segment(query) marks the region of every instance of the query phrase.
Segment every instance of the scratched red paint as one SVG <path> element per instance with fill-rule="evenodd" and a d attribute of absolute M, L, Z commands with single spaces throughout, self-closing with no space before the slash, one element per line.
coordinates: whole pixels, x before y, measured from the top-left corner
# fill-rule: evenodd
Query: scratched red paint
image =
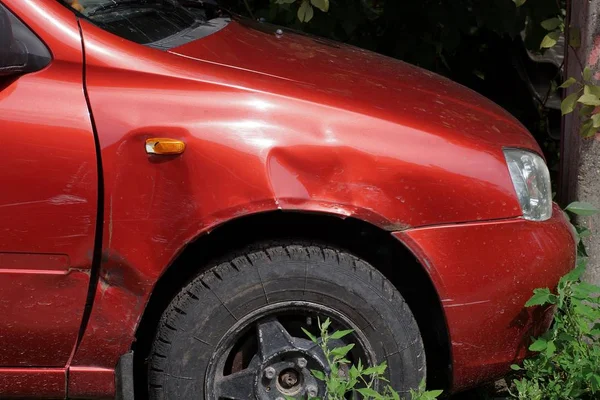
<path fill-rule="evenodd" d="M 555 206 L 553 219 L 543 222 L 533 222 L 521 220 L 512 220 L 496 223 L 481 223 L 408 230 L 394 234 L 410 247 L 423 263 L 435 266 L 431 274 L 443 304 L 451 336 L 454 366 L 461 378 L 456 383 L 457 388 L 470 386 L 474 383 L 489 380 L 506 372 L 506 366 L 516 362 L 525 356 L 529 338 L 541 334 L 549 325 L 551 315 L 541 310 L 535 310 L 536 318 L 532 318 L 532 312 L 523 310 L 523 304 L 528 300 L 534 288 L 543 287 L 553 288 L 560 277 L 568 272 L 575 261 L 575 249 L 571 239 L 572 234 L 559 207 Z M 522 246 L 527 246 L 526 252 Z"/>
<path fill-rule="evenodd" d="M 469 90 L 423 70 L 360 50 L 289 33 L 281 36 L 236 20 L 217 33 L 165 53 L 120 39 L 83 20 L 80 32 L 75 15 L 52 0 L 0 0 L 20 17 L 53 50 L 53 64 L 46 70 L 20 78 L 0 93 L 0 130 L 19 128 L 4 111 L 39 92 L 35 101 L 57 116 L 66 115 L 75 158 L 63 163 L 69 174 L 52 174 L 56 181 L 47 194 L 13 180 L 23 193 L 15 200 L 0 197 L 0 204 L 19 204 L 30 194 L 40 203 L 20 204 L 52 221 L 27 220 L 31 228 L 18 244 L 1 242 L 0 253 L 15 248 L 28 253 L 68 254 L 70 261 L 63 275 L 21 275 L 9 283 L 13 288 L 26 283 L 60 307 L 62 334 L 43 349 L 49 382 L 56 377 L 56 369 L 73 375 L 67 384 L 70 396 L 114 396 L 114 368 L 120 356 L 131 349 L 138 325 L 156 283 L 187 243 L 238 217 L 276 210 L 290 210 L 357 218 L 392 233 L 422 261 L 442 299 L 451 339 L 454 388 L 464 388 L 506 372 L 513 358 L 523 356 L 521 340 L 547 325 L 548 315 L 529 315 L 521 307 L 535 286 L 555 284 L 559 276 L 573 266 L 574 245 L 568 226 L 558 209 L 551 220 L 542 223 L 523 221 L 503 154 L 503 147 L 516 147 L 542 153 L 534 140 L 516 120 L 497 106 Z M 86 50 L 86 85 L 100 144 L 104 182 L 103 261 L 91 315 L 81 342 L 76 341 L 89 275 L 95 218 L 96 172 L 91 123 L 83 96 L 82 41 Z M 166 136 L 187 142 L 183 156 L 160 159 L 144 153 L 145 138 Z M 46 307 L 17 315 L 19 325 L 35 331 L 38 320 L 47 323 Z M 46 130 L 54 129 L 32 114 L 24 121 L 35 145 Z M 79 192 L 61 193 L 83 165 L 90 170 L 78 177 Z M 0 367 L 0 381 L 15 373 Z M 0 207 L 0 220 L 12 218 L 7 209 Z M 22 366 L 40 366 L 31 355 Z M 48 237 L 49 233 L 68 237 L 65 242 Z M 30 370 L 42 381 L 45 370 Z M 23 388 L 6 386 L 6 390 L 25 392 Z M 26 241 L 45 240 L 42 247 Z M 18 340 L 13 334 L 9 338 L 16 347 Z M 49 164 L 53 159 L 37 156 Z M 58 89 L 64 96 L 52 96 Z"/>

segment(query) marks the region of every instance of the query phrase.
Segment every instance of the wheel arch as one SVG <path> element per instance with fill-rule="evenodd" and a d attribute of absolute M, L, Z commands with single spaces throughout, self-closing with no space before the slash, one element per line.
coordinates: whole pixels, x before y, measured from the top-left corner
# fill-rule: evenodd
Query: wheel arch
<path fill-rule="evenodd" d="M 217 260 L 232 253 L 250 248 L 254 245 L 269 241 L 274 243 L 296 241 L 320 243 L 348 251 L 368 262 L 380 271 L 403 295 L 416 319 L 425 345 L 428 371 L 428 382 L 431 387 L 448 389 L 451 385 L 451 365 L 450 340 L 442 305 L 436 290 L 427 272 L 407 247 L 385 230 L 356 218 L 343 218 L 323 213 L 273 211 L 240 217 L 221 225 L 208 234 L 201 235 L 183 250 L 156 283 L 136 331 L 136 340 L 134 344 L 134 380 L 137 393 L 144 393 L 147 387 L 145 360 L 149 352 L 156 328 L 162 312 L 180 289 L 198 274 Z M 198 267 L 189 268 L 190 262 Z M 404 266 L 398 269 L 399 262 Z"/>

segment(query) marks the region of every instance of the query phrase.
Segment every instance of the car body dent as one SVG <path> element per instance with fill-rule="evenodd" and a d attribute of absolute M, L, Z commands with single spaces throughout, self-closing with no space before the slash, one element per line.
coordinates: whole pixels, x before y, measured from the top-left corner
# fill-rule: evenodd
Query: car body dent
<path fill-rule="evenodd" d="M 173 53 L 156 51 L 117 38 L 82 20 L 86 60 L 87 88 L 100 140 L 105 180 L 105 230 L 103 239 L 105 260 L 88 327 L 71 364 L 113 367 L 119 356 L 128 350 L 154 284 L 188 243 L 235 217 L 276 210 L 303 211 L 358 218 L 392 232 L 414 227 L 516 217 L 521 213 L 502 153 L 502 146 L 525 147 L 537 151 L 536 143 L 520 126 L 501 113 L 469 109 L 465 118 L 451 101 L 424 113 L 431 99 L 428 91 L 414 91 L 394 100 L 393 108 L 373 98 L 375 85 L 361 86 L 354 82 L 354 93 L 344 93 L 334 88 L 316 88 L 294 76 L 274 80 L 275 71 L 250 64 L 230 66 L 216 58 L 206 61 L 195 59 L 192 54 L 212 54 L 206 47 L 173 49 Z M 146 155 L 143 147 L 148 137 L 166 137 L 184 141 L 187 147 L 183 155 L 166 157 Z M 418 69 L 384 59 L 381 63 L 389 74 L 396 67 L 423 83 L 435 78 Z M 248 29 L 233 21 L 229 26 L 196 44 L 226 35 L 248 34 L 250 38 L 257 32 L 237 32 L 230 29 Z M 357 68 L 362 62 L 379 58 L 360 51 L 343 49 Z M 465 130 L 464 136 L 456 133 L 456 126 L 445 126 L 440 116 L 451 112 Z M 225 54 L 249 54 L 245 43 Z M 463 88 L 456 92 L 465 99 L 480 98 Z M 123 278 L 124 285 L 111 285 L 110 275 Z M 442 82 L 449 96 L 454 96 L 455 86 Z M 399 108 L 402 101 L 414 108 L 406 112 Z M 309 39 L 298 36 L 287 39 L 293 43 Z M 305 59 L 302 68 L 315 74 Z M 390 82 L 400 76 L 388 76 Z"/>
<path fill-rule="evenodd" d="M 103 240 L 105 258 L 87 330 L 73 360 L 73 366 L 93 365 L 110 368 L 131 345 L 139 319 L 155 283 L 186 245 L 232 218 L 279 209 L 312 212 L 362 219 L 390 232 L 421 226 L 513 217 L 521 214 L 502 154 L 502 145 L 536 148 L 527 134 L 518 133 L 518 126 L 498 116 L 497 124 L 509 131 L 505 140 L 482 140 L 445 134 L 428 126 L 428 120 L 405 127 L 400 121 L 366 115 L 364 100 L 348 108 L 346 101 L 331 105 L 331 91 L 323 93 L 289 79 L 276 80 L 262 74 L 148 49 L 116 38 L 82 20 L 87 66 L 87 88 L 100 140 L 105 181 L 105 228 Z M 164 157 L 147 155 L 143 147 L 148 137 L 166 137 L 184 141 L 187 147 L 183 155 Z M 211 37 L 226 34 L 231 25 Z"/>

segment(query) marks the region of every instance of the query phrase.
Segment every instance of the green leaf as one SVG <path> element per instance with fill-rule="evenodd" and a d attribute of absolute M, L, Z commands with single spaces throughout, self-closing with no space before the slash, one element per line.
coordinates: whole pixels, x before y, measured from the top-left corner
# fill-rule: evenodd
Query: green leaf
<path fill-rule="evenodd" d="M 551 357 L 555 353 L 556 349 L 556 346 L 554 342 L 553 341 L 549 341 L 548 343 L 547 341 L 547 346 L 545 352 L 547 357 Z"/>
<path fill-rule="evenodd" d="M 434 399 L 440 396 L 443 392 L 443 390 L 430 390 L 432 391 L 427 391 L 425 394 L 429 396 L 429 398 Z"/>
<path fill-rule="evenodd" d="M 583 123 L 580 129 L 580 134 L 583 138 L 587 138 L 591 137 L 595 135 L 597 131 L 593 126 L 593 121 L 590 119 Z"/>
<path fill-rule="evenodd" d="M 348 335 L 349 334 L 353 333 L 353 330 L 344 330 L 340 331 L 337 331 L 330 335 L 330 339 L 335 340 L 340 339 Z"/>
<path fill-rule="evenodd" d="M 357 378 L 358 378 L 359 373 L 357 368 L 353 365 L 352 365 L 348 372 L 348 377 L 349 375 L 350 380 L 354 380 Z"/>
<path fill-rule="evenodd" d="M 522 369 L 519 365 L 515 364 L 512 364 L 511 367 L 512 370 L 516 371 L 520 371 Z"/>
<path fill-rule="evenodd" d="M 600 375 L 596 374 L 592 374 L 589 378 L 593 387 L 592 388 L 594 391 L 595 392 L 599 390 L 600 390 Z"/>
<path fill-rule="evenodd" d="M 545 350 L 547 347 L 547 341 L 541 338 L 539 339 L 537 339 L 529 348 L 530 351 L 540 352 Z"/>
<path fill-rule="evenodd" d="M 317 343 L 318 341 L 317 337 L 310 333 L 309 331 L 304 328 L 302 328 L 302 330 L 307 337 L 314 343 Z"/>
<path fill-rule="evenodd" d="M 571 113 L 574 109 L 579 95 L 578 93 L 574 93 L 564 98 L 561 104 L 561 107 L 562 115 L 565 115 Z"/>
<path fill-rule="evenodd" d="M 592 71 L 590 67 L 586 66 L 583 71 L 583 75 L 582 73 L 583 78 L 585 81 L 589 81 L 591 79 L 592 75 Z"/>
<path fill-rule="evenodd" d="M 597 96 L 595 97 L 600 97 L 600 87 L 593 85 L 586 84 L 585 86 L 584 84 L 584 94 L 591 94 Z"/>
<path fill-rule="evenodd" d="M 317 379 L 321 381 L 325 381 L 326 380 L 326 376 L 325 375 L 322 371 L 316 370 L 311 370 L 311 374 Z"/>
<path fill-rule="evenodd" d="M 550 18 L 541 22 L 541 26 L 548 31 L 553 31 L 555 30 L 561 25 L 562 21 L 558 18 Z"/>
<path fill-rule="evenodd" d="M 577 82 L 577 81 L 575 78 L 571 77 L 569 78 L 558 87 L 563 88 L 568 88 Z"/>
<path fill-rule="evenodd" d="M 560 36 L 561 31 L 555 31 L 548 33 L 543 39 L 541 43 L 540 48 L 550 48 L 554 46 L 557 42 Z"/>
<path fill-rule="evenodd" d="M 328 317 L 323 323 L 319 325 L 321 330 L 321 331 L 326 332 L 329 328 L 331 324 L 331 321 Z"/>
<path fill-rule="evenodd" d="M 356 389 L 356 391 L 366 398 L 381 399 L 383 398 L 379 393 L 374 390 L 370 388 L 359 388 L 361 389 Z"/>
<path fill-rule="evenodd" d="M 578 262 L 578 266 L 573 270 L 567 274 L 562 278 L 561 277 L 561 281 L 570 282 L 575 282 L 579 280 L 584 273 L 586 269 L 586 265 L 585 264 L 579 265 L 579 263 Z"/>
<path fill-rule="evenodd" d="M 558 336 L 559 340 L 566 342 L 571 342 L 575 340 L 576 339 L 572 336 L 564 332 L 560 332 Z"/>
<path fill-rule="evenodd" d="M 311 0 L 311 4 L 319 9 L 324 12 L 327 12 L 329 9 L 330 3 L 329 5 L 329 0 Z"/>
<path fill-rule="evenodd" d="M 585 282 L 581 282 L 572 287 L 575 295 L 581 298 L 587 298 L 594 294 L 600 294 L 600 287 Z"/>
<path fill-rule="evenodd" d="M 337 348 L 332 349 L 330 353 L 332 356 L 341 358 L 346 356 L 351 349 L 356 345 L 354 344 L 350 344 L 345 346 Z"/>
<path fill-rule="evenodd" d="M 595 106 L 589 106 L 585 105 L 580 108 L 579 113 L 578 113 L 580 117 L 588 117 L 593 114 L 593 113 L 596 108 Z"/>
<path fill-rule="evenodd" d="M 314 11 L 313 8 L 310 3 L 309 0 L 303 0 L 298 10 L 298 18 L 301 22 L 306 23 L 307 23 L 312 19 L 314 15 Z"/>
<path fill-rule="evenodd" d="M 577 102 L 587 105 L 597 106 L 600 105 L 600 99 L 596 95 L 589 93 L 588 94 L 584 94 L 578 98 Z"/>
<path fill-rule="evenodd" d="M 577 215 L 584 216 L 588 216 L 592 215 L 597 214 L 600 210 L 599 210 L 589 203 L 576 201 L 577 202 L 573 202 L 566 207 L 565 210 Z"/>
<path fill-rule="evenodd" d="M 517 7 L 521 7 L 524 3 L 525 5 L 526 0 L 513 0 L 513 1 Z"/>
<path fill-rule="evenodd" d="M 382 375 L 384 374 L 386 369 L 387 369 L 387 364 L 388 363 L 384 362 L 376 366 L 370 367 L 364 370 L 362 374 L 369 375 Z"/>
<path fill-rule="evenodd" d="M 593 124 L 594 129 L 595 128 L 600 128 L 600 113 L 598 113 L 591 116 Z"/>
<path fill-rule="evenodd" d="M 473 73 L 476 76 L 480 79 L 483 80 L 485 80 L 485 75 L 482 71 L 478 70 L 474 70 Z"/>
<path fill-rule="evenodd" d="M 534 289 L 534 295 L 526 302 L 525 307 L 529 307 L 548 304 L 556 304 L 556 296 L 550 292 L 548 288 L 544 288 L 542 289 Z"/>
<path fill-rule="evenodd" d="M 329 395 L 336 394 L 341 396 L 345 392 L 345 388 L 340 379 L 337 375 L 336 375 L 331 374 L 326 382 L 327 386 L 327 391 Z M 338 398 L 338 396 L 333 396 L 334 398 Z"/>
<path fill-rule="evenodd" d="M 592 94 L 598 97 L 600 97 L 600 87 L 595 85 L 586 84 L 584 87 L 584 94 Z"/>
<path fill-rule="evenodd" d="M 590 306 L 585 305 L 583 304 L 579 304 L 581 305 L 575 307 L 575 312 L 580 315 L 588 318 L 592 321 L 594 321 L 600 318 L 600 310 L 598 310 Z M 585 328 L 591 330 L 591 328 L 587 327 Z"/>

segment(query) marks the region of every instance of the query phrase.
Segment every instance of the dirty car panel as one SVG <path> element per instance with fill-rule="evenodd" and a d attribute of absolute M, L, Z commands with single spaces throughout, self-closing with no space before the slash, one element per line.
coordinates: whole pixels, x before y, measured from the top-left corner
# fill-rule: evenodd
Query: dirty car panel
<path fill-rule="evenodd" d="M 0 193 L 0 302 L 0 340 L 3 350 L 0 354 L 0 367 L 64 367 L 70 357 L 79 332 L 88 289 L 92 254 L 94 250 L 97 206 L 97 166 L 93 131 L 83 90 L 81 39 L 77 32 L 77 20 L 73 17 L 63 22 L 65 28 L 75 34 L 59 45 L 50 39 L 44 42 L 52 49 L 53 61 L 41 71 L 0 82 L 0 130 L 3 153 L 0 162 L 2 189 Z M 32 13 L 26 23 L 39 35 L 53 27 L 43 23 Z M 9 7 L 21 2 L 6 2 Z M 51 9 L 44 12 L 51 17 Z"/>
<path fill-rule="evenodd" d="M 552 310 L 543 308 L 526 309 L 522 307 L 530 297 L 533 290 L 540 287 L 554 288 L 560 277 L 574 267 L 576 253 L 571 231 L 562 210 L 555 204 L 552 218 L 544 222 L 532 222 L 523 219 L 415 229 L 393 234 L 410 248 L 426 268 L 435 284 L 444 307 L 450 336 L 456 389 L 471 387 L 473 383 L 493 379 L 503 374 L 512 363 L 516 363 L 526 356 L 530 337 L 538 336 L 547 330 L 552 319 Z"/>

